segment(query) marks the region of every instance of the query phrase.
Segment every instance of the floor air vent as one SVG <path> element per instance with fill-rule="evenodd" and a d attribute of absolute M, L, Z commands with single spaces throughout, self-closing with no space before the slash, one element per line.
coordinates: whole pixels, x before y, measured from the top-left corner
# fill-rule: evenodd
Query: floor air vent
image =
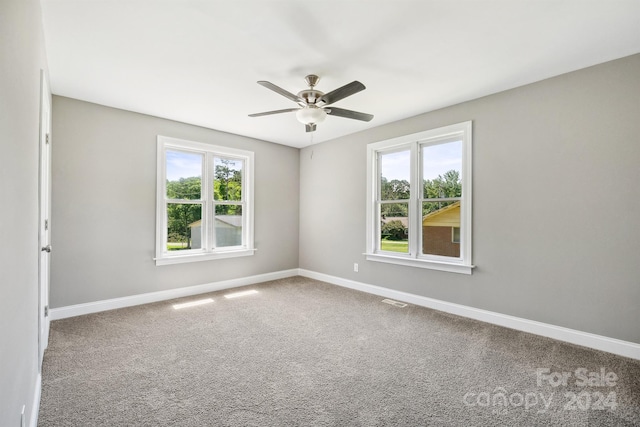
<path fill-rule="evenodd" d="M 398 307 L 402 308 L 407 306 L 407 304 L 389 299 L 385 299 L 381 301 L 384 303 L 385 303 Z"/>

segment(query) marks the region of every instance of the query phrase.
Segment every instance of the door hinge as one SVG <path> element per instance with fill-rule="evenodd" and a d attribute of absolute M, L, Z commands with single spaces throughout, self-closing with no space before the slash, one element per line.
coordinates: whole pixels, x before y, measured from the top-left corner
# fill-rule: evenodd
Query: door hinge
<path fill-rule="evenodd" d="M 49 229 L 49 223 L 48 219 L 45 219 L 44 222 L 44 229 L 47 230 Z"/>
<path fill-rule="evenodd" d="M 48 305 L 44 307 L 44 316 L 47 317 L 48 317 L 49 313 L 49 309 Z"/>
<path fill-rule="evenodd" d="M 46 144 L 49 144 L 50 142 L 50 135 L 48 132 L 46 135 Z"/>

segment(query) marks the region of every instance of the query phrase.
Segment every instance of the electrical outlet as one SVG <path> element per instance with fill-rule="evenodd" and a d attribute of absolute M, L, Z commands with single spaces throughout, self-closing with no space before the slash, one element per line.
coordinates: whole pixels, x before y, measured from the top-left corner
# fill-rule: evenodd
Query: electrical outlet
<path fill-rule="evenodd" d="M 354 268 L 353 266 L 354 272 L 358 272 L 359 270 L 359 268 L 358 263 L 354 263 Z"/>
<path fill-rule="evenodd" d="M 21 427 L 26 427 L 25 421 L 26 423 L 25 416 L 25 405 L 23 405 L 21 411 Z"/>

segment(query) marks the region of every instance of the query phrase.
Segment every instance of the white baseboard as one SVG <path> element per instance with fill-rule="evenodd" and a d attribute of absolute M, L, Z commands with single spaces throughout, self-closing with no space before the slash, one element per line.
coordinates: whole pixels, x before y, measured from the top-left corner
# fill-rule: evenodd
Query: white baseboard
<path fill-rule="evenodd" d="M 42 384 L 42 378 L 41 373 L 38 373 L 35 386 L 34 392 L 34 396 L 32 404 L 32 408 L 29 423 L 29 427 L 37 427 L 38 421 L 39 412 L 41 396 Z"/>
<path fill-rule="evenodd" d="M 640 344 L 607 337 L 517 317 L 439 300 L 346 279 L 303 269 L 299 269 L 299 275 L 344 287 L 369 293 L 453 314 L 513 329 L 530 333 L 623 356 L 640 360 Z"/>
<path fill-rule="evenodd" d="M 49 315 L 45 317 L 44 318 L 45 323 L 44 328 L 45 326 L 44 339 L 43 348 L 45 351 L 48 347 L 49 339 L 50 326 L 50 322 L 51 320 Z"/>
<path fill-rule="evenodd" d="M 249 285 L 274 280 L 290 277 L 298 275 L 298 269 L 292 269 L 228 280 L 193 286 L 179 288 L 105 300 L 57 308 L 51 308 L 49 312 L 51 321 L 55 320 L 98 312 L 144 304 L 200 294 Z"/>

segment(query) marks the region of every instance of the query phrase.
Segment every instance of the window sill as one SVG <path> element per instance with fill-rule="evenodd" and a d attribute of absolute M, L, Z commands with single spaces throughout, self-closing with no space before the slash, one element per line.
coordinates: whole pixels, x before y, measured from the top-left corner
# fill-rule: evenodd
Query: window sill
<path fill-rule="evenodd" d="M 165 265 L 185 263 L 231 258 L 246 256 L 252 256 L 257 249 L 242 249 L 240 250 L 236 250 L 212 253 L 204 253 L 181 255 L 169 256 L 154 258 L 156 266 Z"/>
<path fill-rule="evenodd" d="M 366 260 L 370 261 L 388 263 L 407 266 L 430 269 L 470 275 L 475 267 L 474 265 L 467 265 L 459 263 L 438 261 L 419 259 L 388 255 L 379 254 L 365 253 Z"/>

